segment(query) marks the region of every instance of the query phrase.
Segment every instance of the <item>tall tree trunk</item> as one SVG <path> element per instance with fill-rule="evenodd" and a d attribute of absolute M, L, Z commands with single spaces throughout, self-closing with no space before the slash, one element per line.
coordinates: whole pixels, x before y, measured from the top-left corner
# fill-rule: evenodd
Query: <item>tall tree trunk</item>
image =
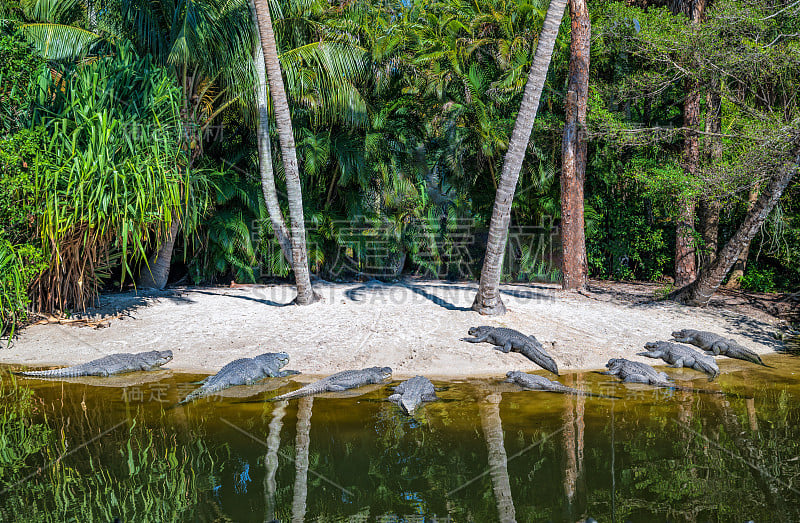
<path fill-rule="evenodd" d="M 567 2 L 567 0 L 551 0 L 546 16 L 524 92 L 521 105 L 505 157 L 491 218 L 485 257 L 481 273 L 480 285 L 472 307 L 477 313 L 490 315 L 504 314 L 506 310 L 501 298 L 499 290 L 503 260 L 507 241 L 511 207 L 519 174 L 524 160 L 553 50 Z"/>
<path fill-rule="evenodd" d="M 695 248 L 694 227 L 696 202 L 693 197 L 688 197 L 679 202 L 680 207 L 676 231 L 675 262 L 675 288 L 681 288 L 693 282 L 697 277 L 697 265 Z M 684 104 L 683 116 L 684 126 L 690 130 L 684 142 L 684 168 L 691 177 L 695 176 L 698 170 L 700 160 L 698 135 L 695 131 L 699 130 L 700 112 L 700 85 L 695 81 L 689 80 L 685 85 L 687 95 Z M 675 14 L 682 13 L 688 16 L 695 25 L 699 25 L 704 15 L 706 0 L 673 0 L 670 5 Z"/>
<path fill-rule="evenodd" d="M 585 423 L 584 419 L 585 405 L 585 396 L 577 396 L 566 394 L 564 398 L 565 404 L 564 422 L 565 428 L 563 432 L 565 457 L 564 484 L 564 490 L 568 506 L 568 519 L 573 520 L 584 519 L 574 513 L 575 507 L 582 507 L 585 488 L 583 473 Z M 577 377 L 577 388 L 581 388 L 583 383 L 583 374 L 576 375 L 566 375 L 564 382 L 566 386 L 574 387 L 573 377 Z"/>
<path fill-rule="evenodd" d="M 293 302 L 300 305 L 310 304 L 318 300 L 319 296 L 315 293 L 311 284 L 307 258 L 301 184 L 288 100 L 285 92 L 275 38 L 267 0 L 254 0 L 259 31 L 276 121 L 285 173 L 291 224 L 292 264 L 298 294 Z"/>
<path fill-rule="evenodd" d="M 740 288 L 741 280 L 744 275 L 750 250 L 750 242 L 748 241 L 745 245 L 734 263 L 726 288 L 732 289 L 736 289 Z M 757 183 L 750 191 L 748 198 L 747 212 L 750 213 L 758 198 L 759 190 L 759 186 Z"/>
<path fill-rule="evenodd" d="M 300 399 L 298 403 L 295 455 L 295 479 L 293 495 L 291 523 L 302 523 L 305 519 L 307 496 L 307 481 L 309 461 L 310 430 L 313 402 L 313 396 L 309 396 Z"/>
<path fill-rule="evenodd" d="M 260 36 L 257 30 L 258 46 L 255 52 L 254 63 L 257 82 L 256 89 L 256 95 L 258 106 L 259 121 L 257 137 L 258 144 L 259 167 L 262 190 L 273 231 L 280 246 L 285 259 L 292 264 L 292 245 L 280 206 L 277 193 L 272 161 L 271 145 L 269 136 L 268 97 L 266 78 L 266 66 Z M 252 0 L 249 5 L 254 24 L 258 29 L 258 23 L 255 7 Z"/>
<path fill-rule="evenodd" d="M 698 215 L 700 226 L 700 233 L 703 243 L 701 262 L 701 268 L 705 268 L 713 264 L 716 259 L 718 251 L 718 242 L 719 220 L 721 205 L 717 198 L 713 195 L 701 197 L 699 204 Z M 716 80 L 712 86 L 712 90 L 707 97 L 706 124 L 706 131 L 713 134 L 708 135 L 706 139 L 706 154 L 709 165 L 713 168 L 721 158 L 723 152 L 721 138 L 721 97 L 718 91 L 720 81 Z"/>
<path fill-rule="evenodd" d="M 721 251 L 716 261 L 692 284 L 674 293 L 674 297 L 678 300 L 691 305 L 700 306 L 706 306 L 716 291 L 746 245 L 748 245 L 780 198 L 786 188 L 796 173 L 800 164 L 800 151 L 796 151 L 792 164 L 786 166 L 772 177 L 768 186 L 758 199 L 756 203 L 746 216 L 743 222 Z"/>
<path fill-rule="evenodd" d="M 280 445 L 280 435 L 287 404 L 287 401 L 280 401 L 275 404 L 272 414 L 272 419 L 269 425 L 269 431 L 267 439 L 267 452 L 264 459 L 265 465 L 265 485 L 264 483 L 266 509 L 265 514 L 265 523 L 272 523 L 277 520 L 276 513 L 275 497 L 277 488 L 276 483 L 276 475 L 279 462 L 278 457 L 278 453 Z"/>
<path fill-rule="evenodd" d="M 176 238 L 180 228 L 180 222 L 177 218 L 173 218 L 172 222 L 165 238 L 158 250 L 149 257 L 147 262 L 147 266 L 142 269 L 137 283 L 137 287 L 142 288 L 153 288 L 161 290 L 165 288 L 168 280 L 172 255 Z"/>
<path fill-rule="evenodd" d="M 504 446 L 504 439 L 499 407 L 502 395 L 498 393 L 492 393 L 483 401 L 479 403 L 479 408 L 482 428 L 488 449 L 489 470 L 498 509 L 499 521 L 503 523 L 515 523 L 515 510 L 512 497 L 507 465 L 507 456 Z"/>
<path fill-rule="evenodd" d="M 585 287 L 588 270 L 585 240 L 584 215 L 584 185 L 587 156 L 586 130 L 586 120 L 588 93 L 591 25 L 586 0 L 569 0 L 571 24 L 571 37 L 568 91 L 566 98 L 566 118 L 562 144 L 561 211 L 562 271 L 563 275 L 562 288 L 566 290 L 579 290 Z"/>
<path fill-rule="evenodd" d="M 681 288 L 693 282 L 697 276 L 697 269 L 694 234 L 694 227 L 696 202 L 692 197 L 688 197 L 679 202 L 680 208 L 676 231 L 675 260 L 675 288 Z M 689 91 L 684 106 L 684 126 L 693 130 L 698 128 L 700 111 L 700 98 L 699 87 L 695 84 L 686 87 Z M 684 168 L 692 177 L 696 175 L 699 164 L 699 146 L 697 134 L 690 131 L 684 142 Z"/>

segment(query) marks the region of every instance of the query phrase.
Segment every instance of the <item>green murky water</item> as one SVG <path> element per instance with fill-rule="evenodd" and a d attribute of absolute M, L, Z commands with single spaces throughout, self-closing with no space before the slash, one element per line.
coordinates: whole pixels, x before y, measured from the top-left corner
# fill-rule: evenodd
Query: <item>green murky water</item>
<path fill-rule="evenodd" d="M 722 360 L 723 376 L 713 385 L 692 371 L 668 371 L 689 386 L 719 388 L 738 395 L 723 397 L 621 385 L 593 373 L 563 375 L 564 383 L 625 398 L 612 400 L 520 391 L 494 380 L 437 383 L 443 401 L 427 405 L 413 420 L 385 401 L 387 387 L 374 387 L 359 395 L 322 396 L 283 404 L 257 401 L 298 386 L 287 379 L 263 384 L 256 396 L 245 397 L 247 389 L 231 389 L 227 395 L 179 408 L 169 408 L 191 389 L 198 376 L 168 372 L 134 376 L 106 380 L 87 378 L 69 381 L 17 380 L 17 387 L 5 372 L 0 400 L 0 518 L 4 521 L 229 521 L 401 522 L 584 521 L 588 516 L 600 521 L 800 521 L 800 359 L 781 355 L 767 358 L 778 369 L 765 369 Z"/>

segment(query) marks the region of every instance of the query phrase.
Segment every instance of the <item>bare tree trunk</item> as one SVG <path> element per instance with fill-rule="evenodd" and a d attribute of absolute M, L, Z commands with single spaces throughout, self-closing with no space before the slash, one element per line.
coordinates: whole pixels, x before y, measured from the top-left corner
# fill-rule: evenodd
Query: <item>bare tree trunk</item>
<path fill-rule="evenodd" d="M 265 519 L 265 523 L 271 523 L 277 520 L 275 511 L 276 479 L 276 475 L 279 462 L 278 459 L 278 453 L 280 445 L 280 435 L 287 404 L 287 401 L 280 401 L 276 403 L 272 413 L 272 419 L 269 425 L 269 431 L 267 439 L 267 453 L 264 458 L 266 474 L 265 475 L 265 498 L 266 504 Z"/>
<path fill-rule="evenodd" d="M 303 523 L 305 519 L 307 495 L 307 481 L 309 462 L 310 426 L 313 403 L 313 396 L 309 396 L 300 399 L 298 405 L 296 439 L 295 468 L 296 472 L 293 495 L 291 523 Z"/>
<path fill-rule="evenodd" d="M 695 208 L 696 204 L 694 198 L 687 198 L 679 202 L 680 208 L 676 231 L 675 262 L 675 288 L 681 288 L 696 280 L 697 272 L 694 232 Z M 688 87 L 689 91 L 684 106 L 684 126 L 693 130 L 699 128 L 700 100 L 699 86 L 693 85 Z M 699 144 L 697 134 L 692 132 L 685 138 L 684 149 L 685 170 L 692 176 L 696 175 L 699 164 Z"/>
<path fill-rule="evenodd" d="M 721 203 L 713 195 L 700 198 L 698 211 L 700 227 L 700 233 L 703 243 L 701 259 L 701 268 L 705 268 L 712 264 L 716 259 L 719 247 L 718 242 L 719 220 Z M 709 134 L 706 139 L 706 155 L 710 166 L 714 167 L 721 158 L 723 150 L 720 134 L 721 130 L 721 97 L 718 91 L 719 87 L 719 80 L 714 80 L 711 91 L 707 96 L 706 132 L 718 134 L 717 135 Z"/>
<path fill-rule="evenodd" d="M 797 151 L 792 164 L 786 166 L 771 178 L 768 188 L 761 195 L 740 226 L 735 233 L 720 252 L 718 259 L 692 284 L 674 293 L 674 297 L 678 300 L 691 305 L 700 306 L 706 306 L 737 259 L 739 254 L 752 239 L 780 198 L 786 188 L 796 173 L 800 164 L 800 151 Z"/>
<path fill-rule="evenodd" d="M 259 169 L 260 173 L 262 190 L 273 231 L 285 258 L 291 265 L 292 261 L 292 245 L 279 202 L 276 187 L 272 162 L 271 146 L 269 134 L 268 97 L 266 78 L 266 68 L 260 36 L 257 29 L 258 46 L 255 52 L 254 63 L 257 83 L 256 88 L 256 96 L 258 105 L 259 121 L 257 137 L 258 141 Z M 258 23 L 255 6 L 251 0 L 250 5 L 251 14 L 254 24 L 258 29 Z"/>
<path fill-rule="evenodd" d="M 500 295 L 499 288 L 510 220 L 510 213 L 516 186 L 529 141 L 557 35 L 568 0 L 551 0 L 546 16 L 524 92 L 521 105 L 506 154 L 493 208 L 488 237 L 485 257 L 482 269 L 479 289 L 472 306 L 473 310 L 486 315 L 504 314 L 506 310 Z"/>
<path fill-rule="evenodd" d="M 675 288 L 681 288 L 693 282 L 697 277 L 697 265 L 694 232 L 695 211 L 696 201 L 690 197 L 679 202 L 680 207 L 676 231 L 675 262 Z M 685 100 L 683 113 L 684 125 L 690 131 L 684 142 L 684 168 L 691 177 L 695 176 L 698 170 L 700 160 L 698 135 L 694 131 L 699 130 L 700 112 L 700 85 L 695 81 L 687 81 L 686 86 L 687 95 Z M 670 6 L 674 14 L 682 13 L 688 16 L 695 25 L 699 25 L 703 19 L 706 0 L 672 0 Z"/>
<path fill-rule="evenodd" d="M 566 393 L 564 396 L 565 407 L 564 418 L 564 428 L 563 432 L 565 460 L 564 471 L 564 491 L 567 501 L 569 511 L 568 515 L 570 519 L 574 519 L 573 508 L 573 503 L 575 496 L 578 473 L 578 468 L 576 450 L 575 417 L 573 407 L 573 401 L 577 397 Z M 569 386 L 573 386 L 571 376 L 565 379 L 565 385 Z"/>
<path fill-rule="evenodd" d="M 739 289 L 741 284 L 741 279 L 744 275 L 750 250 L 750 242 L 747 242 L 734 263 L 726 288 L 733 289 Z M 748 199 L 747 212 L 750 213 L 758 198 L 759 190 L 759 186 L 757 183 L 750 192 Z"/>
<path fill-rule="evenodd" d="M 168 281 L 171 260 L 175 241 L 180 228 L 180 221 L 174 217 L 171 224 L 166 237 L 156 253 L 155 253 L 147 260 L 147 266 L 142 269 L 137 283 L 137 287 L 142 288 L 153 288 L 161 290 L 165 288 Z"/>
<path fill-rule="evenodd" d="M 311 284 L 307 258 L 304 217 L 300 176 L 292 127 L 291 115 L 284 87 L 278 54 L 267 0 L 255 0 L 254 4 L 258 21 L 258 25 L 269 85 L 272 98 L 286 179 L 288 199 L 291 223 L 292 263 L 297 292 L 294 302 L 300 305 L 310 304 L 318 300 L 319 296 L 315 293 Z"/>
<path fill-rule="evenodd" d="M 563 275 L 562 288 L 566 290 L 580 290 L 586 286 L 588 269 L 585 239 L 584 206 L 584 186 L 587 155 L 586 130 L 586 119 L 588 95 L 591 26 L 586 0 L 569 0 L 571 24 L 571 37 L 568 91 L 566 98 L 566 118 L 562 144 L 561 211 L 562 271 Z"/>
<path fill-rule="evenodd" d="M 502 395 L 498 393 L 492 393 L 485 400 L 479 403 L 481 422 L 488 449 L 489 470 L 498 509 L 499 521 L 503 523 L 515 523 L 515 510 L 512 497 L 507 465 L 507 456 L 504 446 L 504 439 L 499 407 Z"/>

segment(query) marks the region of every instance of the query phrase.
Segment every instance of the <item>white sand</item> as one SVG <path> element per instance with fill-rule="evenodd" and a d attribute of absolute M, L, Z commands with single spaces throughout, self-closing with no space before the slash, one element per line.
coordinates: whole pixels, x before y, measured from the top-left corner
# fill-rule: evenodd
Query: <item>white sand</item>
<path fill-rule="evenodd" d="M 325 301 L 304 307 L 288 305 L 295 293 L 289 285 L 246 286 L 233 288 L 181 288 L 158 293 L 127 293 L 103 296 L 97 314 L 126 313 L 101 329 L 52 324 L 28 326 L 10 348 L 0 350 L 0 362 L 33 366 L 78 364 L 110 353 L 173 349 L 175 359 L 166 367 L 175 371 L 214 372 L 231 360 L 267 352 L 288 351 L 292 360 L 289 367 L 314 376 L 351 368 L 391 366 L 397 378 L 421 373 L 431 377 L 481 376 L 503 374 L 509 370 L 538 370 L 537 366 L 518 353 L 503 354 L 486 344 L 472 344 L 461 341 L 470 326 L 483 325 L 506 326 L 537 337 L 562 369 L 601 369 L 610 357 L 624 357 L 655 364 L 661 361 L 635 356 L 647 341 L 668 340 L 673 329 L 690 328 L 720 332 L 763 354 L 773 352 L 777 343 L 769 336 L 775 329 L 768 323 L 729 310 L 688 308 L 671 302 L 634 303 L 618 301 L 606 293 L 590 297 L 562 292 L 554 285 L 510 285 L 503 288 L 508 313 L 501 317 L 483 317 L 469 310 L 477 284 L 409 280 L 403 283 L 383 284 L 377 282 L 338 284 L 319 282 L 315 285 Z"/>

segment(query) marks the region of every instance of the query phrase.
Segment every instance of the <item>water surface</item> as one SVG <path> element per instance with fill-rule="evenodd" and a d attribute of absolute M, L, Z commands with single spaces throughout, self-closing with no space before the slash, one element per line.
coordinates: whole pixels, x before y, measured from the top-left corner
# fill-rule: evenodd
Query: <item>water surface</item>
<path fill-rule="evenodd" d="M 800 515 L 800 359 L 782 355 L 766 358 L 775 370 L 719 359 L 724 374 L 713 384 L 694 371 L 667 369 L 682 385 L 725 390 L 729 397 L 622 385 L 594 373 L 570 373 L 559 379 L 565 384 L 623 398 L 614 400 L 521 391 L 498 380 L 436 381 L 442 401 L 427 405 L 413 418 L 402 415 L 396 406 L 385 401 L 389 386 L 370 387 L 358 394 L 340 394 L 275 403 L 262 400 L 297 387 L 290 379 L 272 380 L 254 388 L 233 388 L 224 395 L 173 408 L 201 376 L 163 371 L 105 379 L 45 380 L 17 378 L 16 383 L 3 371 L 0 399 L 0 519 L 7 521 L 232 521 L 406 522 L 583 521 L 590 516 L 599 521 L 799 521 Z"/>

